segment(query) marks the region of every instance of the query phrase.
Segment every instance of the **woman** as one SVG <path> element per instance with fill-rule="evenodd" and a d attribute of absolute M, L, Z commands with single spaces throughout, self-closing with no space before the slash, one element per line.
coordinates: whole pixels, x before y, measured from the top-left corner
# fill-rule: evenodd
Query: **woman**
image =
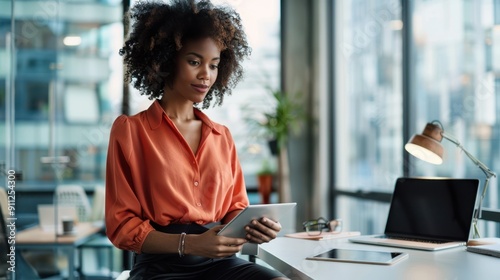
<path fill-rule="evenodd" d="M 132 31 L 120 53 L 124 58 L 127 76 L 142 93 L 155 100 L 148 109 L 133 116 L 122 115 L 115 120 L 111 130 L 106 173 L 106 219 L 107 235 L 116 247 L 136 252 L 135 264 L 131 272 L 131 279 L 286 279 L 282 274 L 234 256 L 246 242 L 263 243 L 274 239 L 281 228 L 280 223 L 266 219 L 255 220 L 248 226 L 246 239 L 218 236 L 217 231 L 249 204 L 242 172 L 231 134 L 225 126 L 213 122 L 196 107 L 208 108 L 212 102 L 218 105 L 242 77 L 241 61 L 251 53 L 238 14 L 228 7 L 215 7 L 208 1 L 177 0 L 170 3 L 154 2 L 139 2 L 131 11 Z"/>

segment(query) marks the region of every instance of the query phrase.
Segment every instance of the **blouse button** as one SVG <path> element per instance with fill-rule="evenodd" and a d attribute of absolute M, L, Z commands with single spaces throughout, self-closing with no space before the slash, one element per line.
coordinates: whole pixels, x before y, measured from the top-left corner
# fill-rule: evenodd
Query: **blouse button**
<path fill-rule="evenodd" d="M 197 202 L 199 203 L 196 203 L 197 206 L 201 206 L 201 203 Z"/>
<path fill-rule="evenodd" d="M 198 186 L 199 184 L 198 180 L 197 182 L 196 180 L 194 183 L 194 186 Z"/>

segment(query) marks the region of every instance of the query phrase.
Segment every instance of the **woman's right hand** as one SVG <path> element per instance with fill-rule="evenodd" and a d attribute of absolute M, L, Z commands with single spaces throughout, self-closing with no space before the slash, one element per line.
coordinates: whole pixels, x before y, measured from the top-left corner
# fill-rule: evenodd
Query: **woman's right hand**
<path fill-rule="evenodd" d="M 247 240 L 243 238 L 234 238 L 216 235 L 217 233 L 224 225 L 218 225 L 201 234 L 190 234 L 186 235 L 185 239 L 184 254 L 189 255 L 194 255 L 212 258 L 222 258 L 230 256 L 238 252 L 242 249 L 243 244 L 247 243 Z"/>

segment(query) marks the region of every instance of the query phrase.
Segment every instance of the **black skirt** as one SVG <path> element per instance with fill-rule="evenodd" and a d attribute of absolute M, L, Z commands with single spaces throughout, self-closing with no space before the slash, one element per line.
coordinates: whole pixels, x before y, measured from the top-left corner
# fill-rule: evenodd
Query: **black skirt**
<path fill-rule="evenodd" d="M 245 260 L 240 258 L 235 255 L 229 257 L 213 259 L 199 256 L 187 255 L 181 257 L 177 254 L 149 254 L 144 253 L 135 255 L 135 262 L 130 274 L 130 280 L 150 280 L 183 279 L 197 279 L 210 280 L 214 279 L 227 280 L 241 279 L 256 280 L 263 280 L 285 276 L 277 271 Z M 178 234 L 184 232 L 187 234 L 201 234 L 210 228 L 195 224 L 174 224 L 166 226 L 161 226 L 154 223 L 151 223 L 156 230 L 167 233 Z"/>

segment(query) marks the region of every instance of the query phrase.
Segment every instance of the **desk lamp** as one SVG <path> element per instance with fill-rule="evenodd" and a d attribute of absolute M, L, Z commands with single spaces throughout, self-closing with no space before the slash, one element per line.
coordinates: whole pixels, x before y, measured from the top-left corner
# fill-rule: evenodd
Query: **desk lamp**
<path fill-rule="evenodd" d="M 433 121 L 427 124 L 422 134 L 415 134 L 408 142 L 405 146 L 407 152 L 420 159 L 433 164 L 442 164 L 444 149 L 440 142 L 444 138 L 450 141 L 463 151 L 471 161 L 483 171 L 486 176 L 478 207 L 474 214 L 473 221 L 473 227 L 474 229 L 473 238 L 480 238 L 477 222 L 480 217 L 482 204 L 488 187 L 490 178 L 492 177 L 496 177 L 496 174 L 485 165 L 472 155 L 461 145 L 459 141 L 444 132 L 444 129 L 439 121 Z"/>

